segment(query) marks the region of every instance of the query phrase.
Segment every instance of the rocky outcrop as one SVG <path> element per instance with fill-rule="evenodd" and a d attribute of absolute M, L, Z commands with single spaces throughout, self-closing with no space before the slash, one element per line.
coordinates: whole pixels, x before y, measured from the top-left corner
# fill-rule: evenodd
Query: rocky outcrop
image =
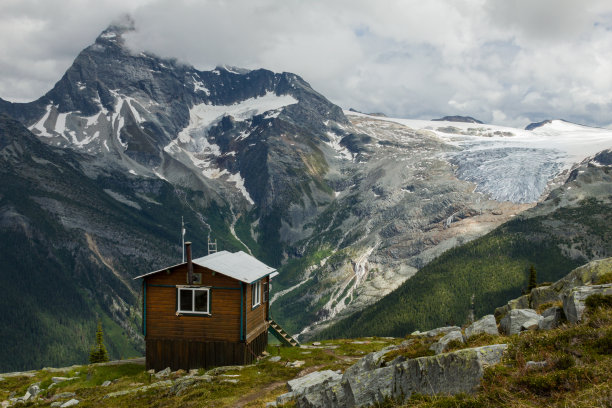
<path fill-rule="evenodd" d="M 435 354 L 440 354 L 447 350 L 448 346 L 451 342 L 456 341 L 461 343 L 465 343 L 463 335 L 460 331 L 451 331 L 444 336 L 439 340 L 433 344 L 429 349 L 435 352 Z"/>
<path fill-rule="evenodd" d="M 312 373 L 290 386 L 291 392 L 278 398 L 277 403 L 286 403 L 292 397 L 299 408 L 330 407 L 361 407 L 382 403 L 387 397 L 399 400 L 410 398 L 413 393 L 429 394 L 454 394 L 462 392 L 471 393 L 477 388 L 486 367 L 500 362 L 503 352 L 507 346 L 502 344 L 468 349 L 427 357 L 423 357 L 402 361 L 396 359 L 389 365 L 381 364 L 381 357 L 392 348 L 368 355 L 346 371 L 342 376 L 333 372 Z M 303 384 L 307 386 L 297 387 Z"/>
<path fill-rule="evenodd" d="M 540 320 L 542 320 L 542 316 L 532 309 L 513 309 L 500 321 L 500 327 L 503 333 L 509 335 L 516 334 L 525 330 L 538 329 Z"/>
<path fill-rule="evenodd" d="M 596 284 L 602 275 L 612 272 L 612 257 L 594 261 L 575 269 L 563 278 L 548 286 L 544 286 L 535 288 L 528 294 L 512 300 L 505 305 L 495 309 L 495 316 L 502 317 L 506 315 L 510 310 L 531 308 L 536 309 L 545 304 L 563 301 L 569 294 L 572 289 L 579 286 L 584 286 Z"/>
<path fill-rule="evenodd" d="M 574 288 L 564 297 L 563 304 L 563 310 L 567 319 L 571 323 L 576 323 L 581 321 L 584 311 L 586 307 L 585 302 L 588 297 L 595 294 L 606 295 L 612 296 L 612 284 L 603 284 L 605 285 L 582 286 Z"/>
<path fill-rule="evenodd" d="M 477 321 L 473 323 L 465 329 L 465 335 L 467 339 L 483 333 L 494 335 L 498 335 L 497 324 L 494 315 L 486 315 Z"/>
<path fill-rule="evenodd" d="M 424 332 L 417 331 L 412 333 L 411 335 L 416 336 L 421 336 L 434 337 L 439 335 L 442 334 L 446 335 L 447 334 L 454 331 L 461 331 L 461 328 L 457 326 L 448 326 L 444 327 L 441 327 L 437 328 Z"/>

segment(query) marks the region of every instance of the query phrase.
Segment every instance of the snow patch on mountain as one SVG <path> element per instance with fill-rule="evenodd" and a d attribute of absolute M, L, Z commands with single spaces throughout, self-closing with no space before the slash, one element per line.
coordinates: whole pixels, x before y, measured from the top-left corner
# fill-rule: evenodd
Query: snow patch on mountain
<path fill-rule="evenodd" d="M 345 147 L 340 144 L 341 137 L 337 135 L 333 132 L 327 132 L 326 134 L 329 138 L 329 142 L 324 142 L 339 154 L 335 157 L 345 160 L 353 160 L 353 156 L 351 152 Z"/>
<path fill-rule="evenodd" d="M 192 78 L 194 82 L 193 87 L 194 85 L 194 92 L 202 91 L 203 92 L 208 96 L 210 96 L 210 90 L 205 86 L 203 82 L 199 81 L 194 77 L 192 77 Z"/>
<path fill-rule="evenodd" d="M 244 180 L 241 176 L 239 172 L 238 172 L 234 174 L 233 174 L 228 177 L 227 181 L 234 183 L 236 187 L 250 204 L 253 205 L 255 204 L 250 195 L 246 189 L 244 184 Z"/>
<path fill-rule="evenodd" d="M 286 106 L 294 104 L 299 102 L 295 98 L 289 95 L 277 95 L 272 92 L 268 92 L 263 96 L 255 98 L 250 98 L 232 105 L 212 105 L 204 103 L 195 105 L 190 109 L 190 121 L 188 126 L 180 132 L 178 138 L 181 143 L 186 143 L 190 142 L 192 132 L 206 130 L 226 116 L 231 116 L 237 121 L 244 121 L 250 119 L 255 116 L 269 111 L 278 110 Z"/>
<path fill-rule="evenodd" d="M 28 129 L 35 134 L 39 136 L 51 138 L 53 135 L 49 133 L 47 129 L 44 125 L 47 121 L 51 113 L 53 106 L 52 104 L 48 104 L 46 108 L 45 114 L 41 118 L 41 119 L 31 126 Z"/>

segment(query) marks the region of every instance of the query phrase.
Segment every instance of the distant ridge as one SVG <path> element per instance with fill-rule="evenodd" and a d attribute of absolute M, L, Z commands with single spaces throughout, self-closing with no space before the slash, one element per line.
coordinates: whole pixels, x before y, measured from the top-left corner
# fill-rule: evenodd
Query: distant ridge
<path fill-rule="evenodd" d="M 363 114 L 365 114 L 371 116 L 387 117 L 387 115 L 386 114 L 381 112 L 365 113 L 357 110 L 353 108 L 349 108 L 349 111 L 352 112 Z"/>
<path fill-rule="evenodd" d="M 525 130 L 533 130 L 537 128 L 541 127 L 547 124 L 552 123 L 552 120 L 548 119 L 549 120 L 544 120 L 539 122 L 535 122 L 530 124 L 525 127 Z"/>
<path fill-rule="evenodd" d="M 436 119 L 432 119 L 432 121 L 443 121 L 456 122 L 471 123 L 484 124 L 483 122 L 472 117 L 466 116 L 460 116 L 457 115 L 453 116 L 445 116 L 441 118 Z"/>

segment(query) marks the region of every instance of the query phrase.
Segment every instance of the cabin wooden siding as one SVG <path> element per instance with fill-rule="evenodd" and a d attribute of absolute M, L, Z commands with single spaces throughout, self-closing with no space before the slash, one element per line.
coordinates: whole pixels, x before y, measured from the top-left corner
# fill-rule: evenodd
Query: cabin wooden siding
<path fill-rule="evenodd" d="M 204 315 L 177 315 L 177 290 L 176 285 L 187 285 L 187 265 L 182 265 L 172 269 L 170 273 L 162 272 L 145 278 L 146 292 L 146 339 L 177 339 L 208 341 L 223 341 L 236 342 L 240 341 L 240 319 L 241 310 L 240 303 L 242 283 L 234 279 L 194 264 L 194 273 L 202 273 L 202 285 L 195 286 L 210 287 L 210 316 Z M 247 312 L 243 305 L 243 313 Z"/>
<path fill-rule="evenodd" d="M 252 285 L 250 284 L 246 285 L 246 334 L 246 341 L 249 342 L 260 334 L 268 329 L 267 323 L 269 300 L 264 303 L 264 283 L 269 283 L 269 277 L 265 277 L 261 279 L 260 304 L 253 308 L 252 305 Z"/>

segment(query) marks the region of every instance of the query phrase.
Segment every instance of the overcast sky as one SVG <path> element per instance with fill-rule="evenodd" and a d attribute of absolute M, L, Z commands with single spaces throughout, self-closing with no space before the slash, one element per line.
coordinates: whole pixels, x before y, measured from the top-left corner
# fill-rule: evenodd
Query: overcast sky
<path fill-rule="evenodd" d="M 29 101 L 39 98 L 58 81 L 80 50 L 93 42 L 99 33 L 113 21 L 128 13 L 134 18 L 137 31 L 127 38 L 131 47 L 152 52 L 165 57 L 175 57 L 200 69 L 210 69 L 219 64 L 293 72 L 300 75 L 334 103 L 366 112 L 383 112 L 390 116 L 427 119 L 452 114 L 469 115 L 490 123 L 519 126 L 549 118 L 562 118 L 590 125 L 612 127 L 612 1 L 601 0 L 238 0 L 0 0 L 0 97 L 13 101 Z"/>

